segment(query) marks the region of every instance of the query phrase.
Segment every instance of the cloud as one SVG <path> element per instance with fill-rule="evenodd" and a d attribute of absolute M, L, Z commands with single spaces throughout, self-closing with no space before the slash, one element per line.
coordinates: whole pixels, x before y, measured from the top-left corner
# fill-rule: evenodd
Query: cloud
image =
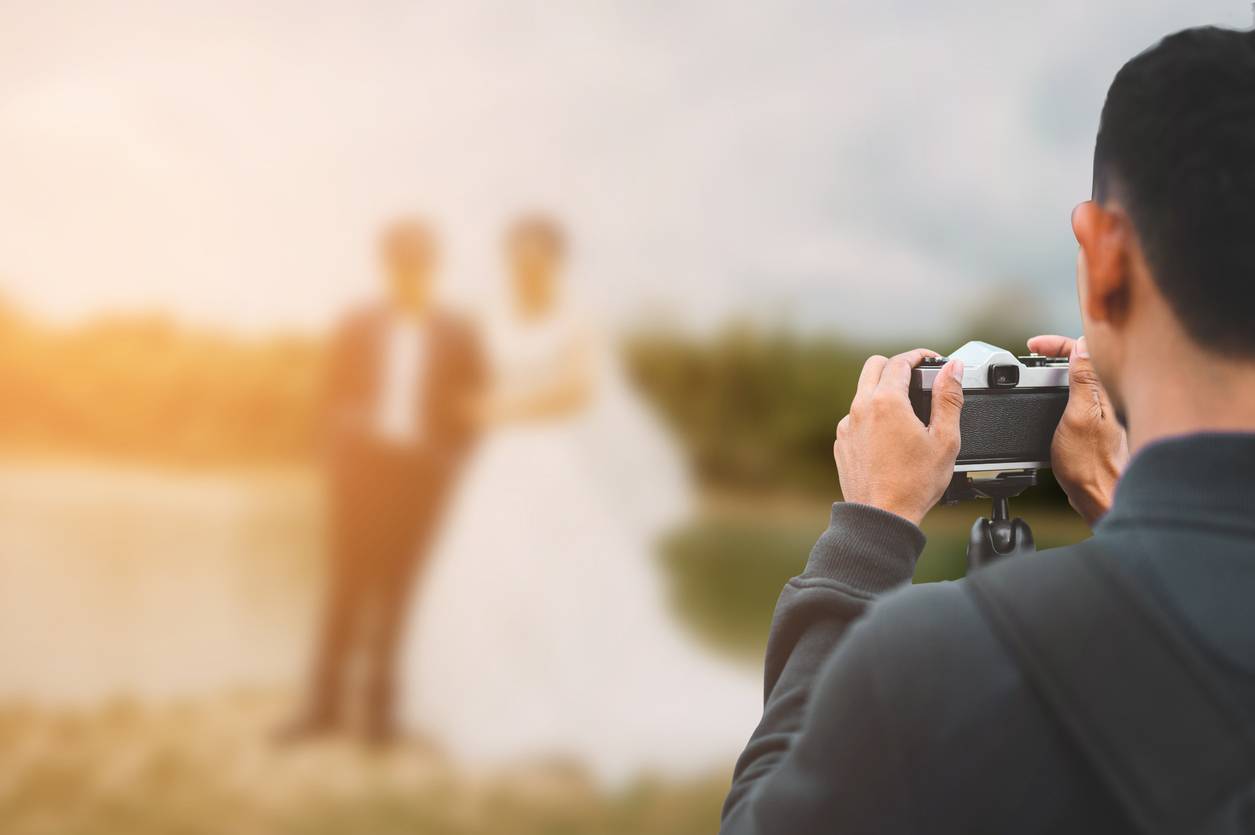
<path fill-rule="evenodd" d="M 1012 277 L 1048 292 L 1050 325 L 1069 326 L 1074 249 L 1066 213 L 1088 190 L 1090 143 L 1106 83 L 1122 61 L 1166 31 L 1211 20 L 1245 25 L 1227 3 L 979 3 L 599 4 L 574 3 L 322 4 L 235 4 L 161 9 L 113 3 L 60 12 L 46 4 L 15 5 L 0 36 L 0 269 L 20 298 L 67 317 L 117 305 L 168 307 L 188 316 L 246 326 L 324 325 L 342 305 L 373 287 L 370 244 L 376 224 L 396 209 L 419 208 L 441 219 L 450 249 L 447 282 L 452 296 L 481 296 L 499 287 L 498 232 L 512 210 L 543 204 L 569 217 L 576 243 L 576 281 L 615 313 L 662 302 L 700 324 L 752 307 L 800 309 L 817 324 L 897 333 L 919 327 L 934 311 L 902 307 L 924 286 L 957 300 Z"/>

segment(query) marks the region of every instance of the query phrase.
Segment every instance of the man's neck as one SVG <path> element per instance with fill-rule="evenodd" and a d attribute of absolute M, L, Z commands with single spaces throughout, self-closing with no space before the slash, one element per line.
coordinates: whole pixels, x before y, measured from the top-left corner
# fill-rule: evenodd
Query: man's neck
<path fill-rule="evenodd" d="M 1176 362 L 1162 364 L 1149 362 L 1130 372 L 1140 375 L 1140 379 L 1131 379 L 1124 387 L 1130 452 L 1134 453 L 1153 442 L 1170 437 L 1203 432 L 1255 432 L 1255 361 L 1233 362 L 1202 354 Z"/>
<path fill-rule="evenodd" d="M 427 320 L 431 313 L 431 305 L 425 300 L 401 300 L 393 299 L 389 305 L 389 309 L 392 314 L 407 320 L 421 323 Z"/>

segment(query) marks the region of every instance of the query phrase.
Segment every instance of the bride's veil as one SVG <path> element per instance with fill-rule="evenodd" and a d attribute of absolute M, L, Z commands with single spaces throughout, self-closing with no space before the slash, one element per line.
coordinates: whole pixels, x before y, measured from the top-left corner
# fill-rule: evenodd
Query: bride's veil
<path fill-rule="evenodd" d="M 648 544 L 690 515 L 693 503 L 691 480 L 682 448 L 667 430 L 659 416 L 632 383 L 608 331 L 602 328 L 587 306 L 568 299 L 559 304 L 543 325 L 556 344 L 582 344 L 591 354 L 593 390 L 591 401 L 569 426 L 586 467 L 591 489 L 602 495 L 617 517 L 623 520 L 623 532 Z M 516 341 L 510 334 L 518 327 L 510 313 L 501 307 L 485 311 L 480 324 L 496 369 L 509 364 L 507 356 Z"/>
<path fill-rule="evenodd" d="M 691 481 L 683 451 L 675 438 L 669 434 L 660 417 L 631 382 L 622 358 L 603 334 L 595 332 L 592 339 L 595 356 L 595 395 L 587 416 L 581 423 L 581 438 L 592 476 L 606 493 L 631 530 L 651 540 L 671 529 L 690 514 L 693 503 Z"/>

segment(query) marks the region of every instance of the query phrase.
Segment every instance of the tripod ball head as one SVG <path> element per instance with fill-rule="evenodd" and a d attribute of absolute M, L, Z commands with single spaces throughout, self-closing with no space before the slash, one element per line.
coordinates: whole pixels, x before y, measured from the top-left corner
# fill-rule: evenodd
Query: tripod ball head
<path fill-rule="evenodd" d="M 1034 553 L 1036 549 L 1034 540 L 1031 530 L 1026 522 L 1021 518 L 1009 519 L 1004 518 L 980 518 L 975 521 L 971 530 L 967 552 L 969 572 L 1005 557 Z"/>

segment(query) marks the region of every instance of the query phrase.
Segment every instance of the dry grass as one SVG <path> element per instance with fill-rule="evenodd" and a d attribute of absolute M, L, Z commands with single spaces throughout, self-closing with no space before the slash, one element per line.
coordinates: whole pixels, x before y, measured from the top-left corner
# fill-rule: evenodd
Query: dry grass
<path fill-rule="evenodd" d="M 87 712 L 36 710 L 19 706 L 0 709 L 0 831 L 10 835 L 183 835 L 287 833 L 449 833 L 459 835 L 567 833 L 571 835 L 660 835 L 715 831 L 727 775 L 680 784 L 646 780 L 613 792 L 602 790 L 570 767 L 532 767 L 481 775 L 461 773 L 435 753 L 413 744 L 385 752 L 369 751 L 347 740 L 332 740 L 290 750 L 268 744 L 267 734 L 284 701 L 275 695 L 246 694 L 152 708 L 120 703 Z"/>

